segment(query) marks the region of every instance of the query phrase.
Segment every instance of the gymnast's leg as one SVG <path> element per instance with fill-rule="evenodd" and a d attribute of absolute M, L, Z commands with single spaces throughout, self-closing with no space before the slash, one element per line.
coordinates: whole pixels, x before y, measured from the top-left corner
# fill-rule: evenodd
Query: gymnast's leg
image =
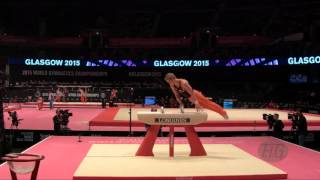
<path fill-rule="evenodd" d="M 214 102 L 211 101 L 203 95 L 200 91 L 194 90 L 194 95 L 198 101 L 201 107 L 206 108 L 218 113 L 222 116 L 225 118 L 223 119 L 228 119 L 228 116 L 226 111 L 219 105 Z"/>

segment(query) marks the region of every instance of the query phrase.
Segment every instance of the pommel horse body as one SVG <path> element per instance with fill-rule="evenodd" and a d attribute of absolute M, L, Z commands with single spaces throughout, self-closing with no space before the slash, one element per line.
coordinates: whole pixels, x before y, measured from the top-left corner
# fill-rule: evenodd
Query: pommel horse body
<path fill-rule="evenodd" d="M 202 123 L 207 121 L 208 116 L 206 112 L 193 112 L 177 113 L 165 112 L 167 113 L 161 112 L 138 112 L 137 115 L 139 120 L 152 126 L 148 130 L 146 135 L 144 139 L 136 153 L 136 156 L 153 156 L 153 147 L 155 143 L 160 127 L 161 126 L 167 126 L 170 128 L 169 139 L 169 151 L 170 157 L 174 157 L 174 127 L 184 127 L 190 147 L 191 151 L 189 156 L 206 156 L 207 154 L 194 128 L 195 125 Z"/>

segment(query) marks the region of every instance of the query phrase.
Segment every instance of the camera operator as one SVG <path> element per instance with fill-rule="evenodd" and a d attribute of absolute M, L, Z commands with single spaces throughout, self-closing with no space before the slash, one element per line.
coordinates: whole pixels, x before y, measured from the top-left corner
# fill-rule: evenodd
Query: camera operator
<path fill-rule="evenodd" d="M 274 116 L 270 114 L 263 114 L 263 120 L 266 120 L 268 125 L 268 129 L 271 130 L 273 128 L 274 122 Z"/>
<path fill-rule="evenodd" d="M 59 109 L 56 110 L 56 114 L 53 118 L 54 128 L 55 133 L 59 132 L 61 129 L 61 125 L 62 119 L 61 110 Z"/>
<path fill-rule="evenodd" d="M 23 119 L 18 119 L 18 116 L 16 111 L 10 112 L 12 111 L 8 111 L 8 113 L 11 119 L 11 127 L 14 127 L 15 126 L 17 130 L 18 128 L 19 122 Z"/>
<path fill-rule="evenodd" d="M 272 135 L 275 137 L 282 139 L 283 137 L 283 131 L 284 125 L 282 121 L 282 120 L 279 119 L 279 113 L 278 115 L 277 113 L 273 115 L 273 130 Z"/>
<path fill-rule="evenodd" d="M 71 114 L 68 109 L 64 110 L 60 110 L 61 117 L 62 119 L 61 124 L 61 128 L 64 130 L 69 130 L 68 125 L 69 121 L 69 117 L 72 116 L 72 112 Z"/>
<path fill-rule="evenodd" d="M 299 145 L 304 146 L 304 140 L 308 130 L 307 129 L 307 121 L 305 117 L 301 111 L 298 111 L 296 114 L 297 119 L 296 122 L 296 128 L 298 129 L 296 129 L 298 137 L 298 141 Z"/>

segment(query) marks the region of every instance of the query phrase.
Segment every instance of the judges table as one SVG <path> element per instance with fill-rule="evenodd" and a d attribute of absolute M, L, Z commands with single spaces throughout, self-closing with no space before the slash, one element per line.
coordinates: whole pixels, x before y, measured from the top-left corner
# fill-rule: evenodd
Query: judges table
<path fill-rule="evenodd" d="M 208 116 L 206 112 L 186 112 L 182 113 L 162 112 L 137 112 L 138 119 L 149 125 L 151 125 L 147 132 L 145 137 L 139 148 L 136 153 L 136 156 L 154 156 L 152 151 L 161 125 L 162 126 L 166 126 L 170 128 L 169 137 L 169 151 L 170 157 L 174 157 L 174 127 L 184 127 L 190 147 L 191 151 L 189 156 L 206 156 L 207 154 L 195 130 L 194 126 L 207 121 Z"/>

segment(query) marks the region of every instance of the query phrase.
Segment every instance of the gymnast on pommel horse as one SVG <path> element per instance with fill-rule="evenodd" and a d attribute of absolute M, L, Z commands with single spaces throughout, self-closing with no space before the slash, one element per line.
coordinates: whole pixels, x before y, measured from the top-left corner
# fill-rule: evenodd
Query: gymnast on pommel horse
<path fill-rule="evenodd" d="M 151 126 L 148 130 L 146 135 L 144 139 L 136 153 L 136 156 L 153 156 L 152 150 L 156 140 L 160 125 L 164 125 L 170 127 L 169 138 L 169 147 L 170 157 L 174 157 L 174 128 L 178 126 L 184 127 L 190 147 L 190 156 L 206 156 L 207 154 L 195 130 L 194 126 L 202 122 L 207 121 L 207 113 L 200 111 L 202 107 L 212 110 L 218 113 L 226 119 L 228 119 L 228 116 L 226 112 L 222 107 L 206 98 L 202 93 L 198 91 L 193 89 L 190 85 L 187 80 L 183 79 L 179 79 L 172 73 L 168 73 L 165 77 L 166 82 L 168 82 L 176 98 L 180 105 L 181 113 L 173 113 L 175 114 L 165 113 L 162 109 L 162 113 L 152 112 L 138 112 L 138 119 L 150 124 Z M 183 107 L 184 105 L 181 99 L 181 96 L 189 98 L 187 99 L 194 104 L 198 112 L 192 113 L 183 113 Z M 189 119 L 185 123 L 165 122 L 168 118 L 170 122 L 170 118 L 173 119 L 182 119 L 184 120 Z"/>
<path fill-rule="evenodd" d="M 203 108 L 209 109 L 220 114 L 224 119 L 228 119 L 229 118 L 225 110 L 219 105 L 211 101 L 203 95 L 200 91 L 193 89 L 190 85 L 187 80 L 179 78 L 179 79 L 172 73 L 167 73 L 165 77 L 165 82 L 169 83 L 170 87 L 176 98 L 176 99 L 180 105 L 180 109 L 183 109 L 184 104 L 183 103 L 181 99 L 181 97 L 189 98 L 188 99 L 189 101 L 194 104 L 197 111 L 201 110 Z"/>
<path fill-rule="evenodd" d="M 146 135 L 144 139 L 136 153 L 136 156 L 153 156 L 152 150 L 156 140 L 160 125 L 164 125 L 170 127 L 169 138 L 169 147 L 170 157 L 174 157 L 174 127 L 180 126 L 184 127 L 190 147 L 190 156 L 206 156 L 207 154 L 195 130 L 194 126 L 202 122 L 207 120 L 207 113 L 201 111 L 202 108 L 206 108 L 214 111 L 218 113 L 226 119 L 228 119 L 228 116 L 226 112 L 222 107 L 206 98 L 201 92 L 193 89 L 190 85 L 187 80 L 183 79 L 179 79 L 172 73 L 168 73 L 165 77 L 165 82 L 169 83 L 170 87 L 174 94 L 177 100 L 180 105 L 181 113 L 179 114 L 167 114 L 162 111 L 162 113 L 152 113 L 138 112 L 138 119 L 149 123 L 151 126 L 148 130 Z M 183 110 L 184 105 L 180 97 L 185 97 L 196 106 L 197 112 L 193 113 L 184 113 Z M 189 119 L 189 123 L 173 123 L 159 122 L 159 120 L 167 119 L 176 118 Z M 193 120 L 200 119 L 199 123 L 198 123 Z"/>

